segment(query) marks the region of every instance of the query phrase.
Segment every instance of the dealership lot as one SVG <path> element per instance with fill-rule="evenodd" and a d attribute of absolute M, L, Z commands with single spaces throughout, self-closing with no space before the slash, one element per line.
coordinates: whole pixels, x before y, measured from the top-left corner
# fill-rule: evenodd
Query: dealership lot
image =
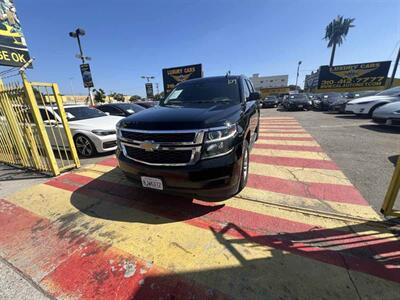
<path fill-rule="evenodd" d="M 196 298 L 218 299 L 227 298 L 285 298 L 314 299 L 322 295 L 326 298 L 372 298 L 393 299 L 398 295 L 399 273 L 398 232 L 395 227 L 381 221 L 380 217 L 365 199 L 368 195 L 354 187 L 349 160 L 355 160 L 356 154 L 349 150 L 350 159 L 345 157 L 343 147 L 353 150 L 352 145 L 365 146 L 362 141 L 356 142 L 359 130 L 388 145 L 393 138 L 388 132 L 382 134 L 365 128 L 369 120 L 340 119 L 328 114 L 309 112 L 280 112 L 273 110 L 263 110 L 260 138 L 252 152 L 249 183 L 241 194 L 223 202 L 208 202 L 138 190 L 131 185 L 116 167 L 116 161 L 113 156 L 97 158 L 97 164 L 90 164 L 77 171 L 66 174 L 5 197 L 0 204 L 0 223 L 3 229 L 0 235 L 2 257 L 23 273 L 42 289 L 56 297 L 100 298 L 111 295 L 124 299 L 132 298 L 145 299 L 160 297 L 179 299 Z M 395 155 L 396 148 L 385 147 L 384 155 Z M 338 139 L 346 133 L 353 137 L 351 143 Z M 387 167 L 389 179 L 393 165 Z M 376 146 L 371 152 L 383 151 Z M 327 135 L 333 128 L 339 132 Z M 386 187 L 380 187 L 383 194 Z"/>

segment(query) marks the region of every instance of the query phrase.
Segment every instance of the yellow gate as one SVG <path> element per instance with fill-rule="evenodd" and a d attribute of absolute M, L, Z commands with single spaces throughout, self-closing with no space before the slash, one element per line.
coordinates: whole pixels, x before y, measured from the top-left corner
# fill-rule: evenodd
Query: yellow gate
<path fill-rule="evenodd" d="M 30 82 L 23 77 L 23 84 L 14 83 L 6 84 L 0 83 L 0 162 L 31 169 L 57 176 L 60 172 L 81 166 L 80 164 L 63 106 L 63 101 L 56 83 L 36 83 Z"/>

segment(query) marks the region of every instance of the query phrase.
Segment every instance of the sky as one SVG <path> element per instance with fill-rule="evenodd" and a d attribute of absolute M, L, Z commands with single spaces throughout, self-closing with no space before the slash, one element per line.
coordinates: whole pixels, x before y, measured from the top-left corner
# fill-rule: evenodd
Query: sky
<path fill-rule="evenodd" d="M 33 70 L 29 70 L 27 74 L 31 81 L 57 82 L 63 94 L 78 93 L 85 94 L 79 68 L 80 60 L 74 57 L 78 52 L 76 40 L 69 37 L 68 33 L 78 27 L 84 28 L 87 34 L 81 39 L 85 55 L 93 58 L 90 62 L 95 86 L 109 92 L 145 95 L 143 75 L 155 76 L 154 83 L 158 83 L 162 90 L 162 68 L 201 63 L 205 76 L 224 75 L 229 69 L 232 74 L 289 75 L 289 83 L 293 84 L 296 79 L 297 61 L 302 60 L 299 83 L 303 85 L 305 75 L 321 66 L 329 63 L 330 53 L 323 38 L 326 25 L 338 15 L 355 18 L 355 27 L 351 29 L 345 42 L 336 51 L 335 64 L 344 64 L 395 59 L 400 42 L 400 0 L 192 0 L 109 0 L 15 0 L 18 15 L 22 25 L 31 56 L 35 58 Z"/>

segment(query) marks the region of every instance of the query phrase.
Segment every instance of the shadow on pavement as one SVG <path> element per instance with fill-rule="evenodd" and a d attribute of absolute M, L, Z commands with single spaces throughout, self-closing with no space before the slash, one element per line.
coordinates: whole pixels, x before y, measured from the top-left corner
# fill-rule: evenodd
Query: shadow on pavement
<path fill-rule="evenodd" d="M 49 178 L 49 176 L 44 174 L 25 169 L 22 169 L 11 166 L 0 164 L 0 182 L 9 181 L 27 180 L 30 179 Z"/>
<path fill-rule="evenodd" d="M 200 204 L 194 202 L 192 198 L 171 195 L 159 193 L 138 188 L 129 183 L 123 174 L 119 169 L 116 168 L 82 186 L 74 192 L 71 197 L 71 204 L 83 213 L 93 217 L 117 221 L 158 224 L 183 221 L 199 217 L 224 207 L 224 204 L 213 205 L 210 203 Z"/>
<path fill-rule="evenodd" d="M 335 118 L 348 119 L 358 119 L 362 120 L 363 119 L 370 119 L 370 117 L 368 116 L 359 115 L 347 114 L 343 114 L 339 115 L 336 115 Z"/>
<path fill-rule="evenodd" d="M 398 127 L 382 125 L 367 124 L 365 125 L 360 125 L 360 127 L 366 129 L 378 132 L 393 134 L 400 134 L 400 127 Z"/>
<path fill-rule="evenodd" d="M 250 229 L 241 227 L 233 223 L 229 223 L 220 229 L 209 227 L 215 238 L 234 258 L 239 263 L 230 267 L 226 267 L 173 274 L 150 276 L 146 277 L 145 283 L 135 295 L 135 299 L 148 299 L 159 296 L 159 291 L 166 286 L 171 286 L 170 290 L 162 290 L 169 299 L 182 299 L 202 296 L 198 291 L 202 289 L 194 281 L 182 282 L 182 278 L 190 278 L 202 283 L 218 282 L 222 291 L 229 292 L 230 296 L 234 295 L 238 299 L 289 299 L 344 298 L 361 299 L 378 297 L 384 299 L 390 299 L 397 294 L 397 284 L 392 282 L 399 282 L 400 253 L 396 250 L 400 244 L 398 240 L 391 241 L 384 236 L 384 231 L 378 228 L 384 224 L 366 222 L 352 227 L 350 233 L 348 227 L 329 229 L 317 229 L 310 231 L 291 233 L 278 233 L 258 234 Z M 375 276 L 384 278 L 389 281 L 385 283 L 376 279 L 368 279 L 359 274 L 349 271 L 360 271 Z M 225 295 L 219 291 L 207 288 L 211 299 L 222 299 Z M 183 290 L 172 286 L 191 287 L 190 294 L 181 295 Z M 259 251 L 259 256 L 252 258 L 246 248 Z M 344 268 L 348 272 L 338 272 L 329 265 Z M 303 257 L 322 263 L 319 268 L 313 263 Z M 371 233 L 371 228 L 379 232 Z M 382 237 L 377 236 L 381 233 Z"/>

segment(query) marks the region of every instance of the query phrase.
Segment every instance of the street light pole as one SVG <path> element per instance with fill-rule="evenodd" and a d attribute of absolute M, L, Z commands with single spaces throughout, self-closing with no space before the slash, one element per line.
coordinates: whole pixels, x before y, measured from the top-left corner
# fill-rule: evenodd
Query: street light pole
<path fill-rule="evenodd" d="M 69 36 L 73 38 L 76 38 L 77 40 L 80 53 L 79 57 L 82 61 L 82 65 L 86 63 L 86 60 L 90 60 L 90 58 L 84 56 L 80 39 L 80 36 L 84 36 L 85 35 L 85 31 L 83 29 L 79 28 L 78 28 L 74 31 L 69 33 Z M 94 103 L 92 95 L 91 89 L 92 88 L 88 87 L 88 94 L 91 106 L 94 106 Z"/>
<path fill-rule="evenodd" d="M 398 52 L 396 59 L 393 69 L 391 78 L 390 79 L 388 86 L 388 88 L 391 88 L 393 84 L 396 73 L 400 58 L 400 46 Z"/>
<path fill-rule="evenodd" d="M 302 62 L 303 61 L 299 61 L 298 63 L 297 70 L 296 80 L 296 84 L 295 85 L 297 91 L 298 89 L 297 87 L 299 74 L 299 69 Z"/>

